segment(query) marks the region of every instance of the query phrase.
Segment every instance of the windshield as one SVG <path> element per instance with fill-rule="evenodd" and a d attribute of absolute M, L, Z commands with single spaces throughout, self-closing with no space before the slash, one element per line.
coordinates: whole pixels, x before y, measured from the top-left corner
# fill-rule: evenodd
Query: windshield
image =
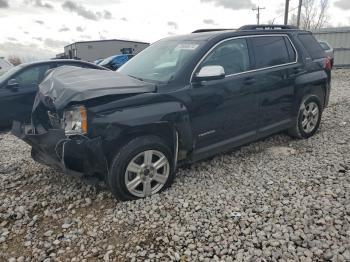
<path fill-rule="evenodd" d="M 167 82 L 173 78 L 178 73 L 182 66 L 192 59 L 195 53 L 202 42 L 198 41 L 170 40 L 164 40 L 155 43 L 143 51 L 121 67 L 118 72 L 137 78 L 141 80 L 157 82 Z"/>
<path fill-rule="evenodd" d="M 17 66 L 15 67 L 14 67 L 10 69 L 4 73 L 0 75 L 0 83 L 4 81 L 9 77 L 19 71 L 22 67 L 21 66 Z"/>

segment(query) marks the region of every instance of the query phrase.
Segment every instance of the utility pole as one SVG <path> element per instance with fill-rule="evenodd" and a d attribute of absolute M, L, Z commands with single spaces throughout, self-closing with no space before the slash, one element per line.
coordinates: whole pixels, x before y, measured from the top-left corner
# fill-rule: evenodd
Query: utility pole
<path fill-rule="evenodd" d="M 299 0 L 298 10 L 297 17 L 297 26 L 299 29 L 300 25 L 301 13 L 302 1 L 303 0 Z"/>
<path fill-rule="evenodd" d="M 262 7 L 258 6 L 257 8 L 252 8 L 253 11 L 257 11 L 257 23 L 259 26 L 260 22 L 260 10 L 266 9 L 264 8 L 266 7 Z"/>
<path fill-rule="evenodd" d="M 287 25 L 288 24 L 288 20 L 289 6 L 289 0 L 286 0 L 285 7 L 284 23 L 284 25 Z"/>

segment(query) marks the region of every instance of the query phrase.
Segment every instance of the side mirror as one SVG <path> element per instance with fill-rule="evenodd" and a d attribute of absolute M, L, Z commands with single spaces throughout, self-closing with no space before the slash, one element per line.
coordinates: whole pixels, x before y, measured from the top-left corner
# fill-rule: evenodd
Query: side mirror
<path fill-rule="evenodd" d="M 7 82 L 7 86 L 6 86 L 7 88 L 12 90 L 17 91 L 17 89 L 19 85 L 18 81 L 15 79 L 11 79 Z"/>
<path fill-rule="evenodd" d="M 206 66 L 202 67 L 195 77 L 195 81 L 204 81 L 217 80 L 225 78 L 225 71 L 223 67 L 219 65 L 209 65 L 211 66 Z"/>

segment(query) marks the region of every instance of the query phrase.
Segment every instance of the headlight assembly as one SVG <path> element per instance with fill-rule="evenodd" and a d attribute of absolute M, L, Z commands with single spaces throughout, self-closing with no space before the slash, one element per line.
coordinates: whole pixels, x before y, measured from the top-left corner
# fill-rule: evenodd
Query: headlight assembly
<path fill-rule="evenodd" d="M 75 106 L 64 111 L 63 118 L 63 123 L 66 135 L 83 134 L 87 134 L 87 112 L 85 107 L 83 106 Z"/>

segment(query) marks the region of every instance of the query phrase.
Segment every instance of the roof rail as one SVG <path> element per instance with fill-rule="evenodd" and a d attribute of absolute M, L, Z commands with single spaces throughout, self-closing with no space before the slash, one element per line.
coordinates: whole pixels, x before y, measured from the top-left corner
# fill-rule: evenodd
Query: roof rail
<path fill-rule="evenodd" d="M 291 25 L 280 25 L 268 24 L 264 24 L 262 25 L 245 25 L 239 28 L 238 30 L 252 30 L 261 29 L 265 30 L 278 29 L 299 29 L 295 26 Z"/>
<path fill-rule="evenodd" d="M 236 30 L 234 29 L 222 29 L 218 28 L 220 29 L 199 29 L 192 32 L 193 33 L 199 33 L 208 32 L 219 31 L 232 30 Z"/>

